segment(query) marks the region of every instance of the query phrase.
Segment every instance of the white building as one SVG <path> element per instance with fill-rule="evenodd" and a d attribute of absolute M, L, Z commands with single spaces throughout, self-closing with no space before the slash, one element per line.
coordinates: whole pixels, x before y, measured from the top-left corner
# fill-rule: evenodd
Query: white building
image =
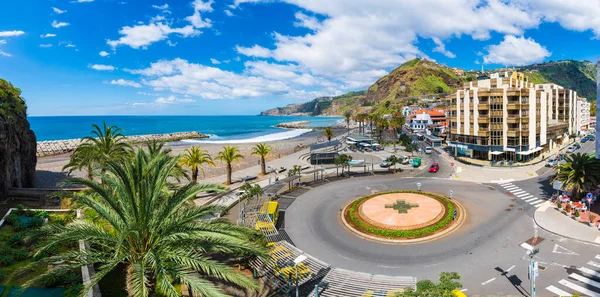
<path fill-rule="evenodd" d="M 415 131 L 425 131 L 428 125 L 433 124 L 433 122 L 430 115 L 426 113 L 422 113 L 420 114 L 416 114 L 413 116 L 415 117 L 410 119 L 410 123 L 409 124 L 412 130 Z"/>
<path fill-rule="evenodd" d="M 577 132 L 581 134 L 589 129 L 590 114 L 590 110 L 591 104 L 585 101 L 577 101 L 576 111 L 575 126 L 577 128 Z"/>

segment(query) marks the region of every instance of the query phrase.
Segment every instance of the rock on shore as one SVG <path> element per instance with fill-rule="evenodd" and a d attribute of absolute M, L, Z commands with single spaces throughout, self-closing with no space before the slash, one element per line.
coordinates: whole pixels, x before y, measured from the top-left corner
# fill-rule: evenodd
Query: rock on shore
<path fill-rule="evenodd" d="M 306 125 L 310 123 L 309 121 L 297 121 L 295 122 L 289 122 L 277 124 L 276 127 L 282 128 L 295 129 L 304 129 L 308 127 Z"/>
<path fill-rule="evenodd" d="M 177 141 L 185 139 L 196 139 L 207 138 L 210 136 L 196 132 L 176 132 L 176 133 L 142 135 L 127 136 L 127 142 L 132 144 L 145 142 L 151 140 L 157 140 L 166 142 Z M 48 156 L 71 152 L 81 143 L 81 139 L 73 139 L 69 140 L 43 141 L 37 143 L 37 156 Z"/>
<path fill-rule="evenodd" d="M 9 188 L 23 188 L 34 187 L 35 183 L 36 155 L 36 138 L 34 132 L 30 129 L 30 125 L 26 117 L 26 106 L 24 100 L 20 97 L 21 91 L 5 80 L 0 79 L 0 199 L 6 199 Z"/>

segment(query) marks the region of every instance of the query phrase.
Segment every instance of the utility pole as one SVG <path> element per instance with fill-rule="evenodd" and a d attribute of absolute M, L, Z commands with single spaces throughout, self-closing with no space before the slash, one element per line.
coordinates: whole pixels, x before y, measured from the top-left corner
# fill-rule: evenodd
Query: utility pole
<path fill-rule="evenodd" d="M 536 297 L 536 291 L 535 280 L 538 275 L 539 275 L 538 262 L 533 260 L 534 256 L 538 253 L 539 253 L 539 248 L 535 248 L 537 249 L 532 249 L 527 251 L 528 256 L 529 254 L 530 259 L 530 263 L 528 269 L 528 275 L 530 282 L 530 296 L 532 297 Z"/>

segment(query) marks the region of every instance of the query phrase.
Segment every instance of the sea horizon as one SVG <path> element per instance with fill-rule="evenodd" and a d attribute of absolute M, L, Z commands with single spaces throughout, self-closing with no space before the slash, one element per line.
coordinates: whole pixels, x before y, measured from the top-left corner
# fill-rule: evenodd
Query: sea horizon
<path fill-rule="evenodd" d="M 336 116 L 271 116 L 249 115 L 161 115 L 104 115 L 100 116 L 28 116 L 31 128 L 35 132 L 37 141 L 44 141 L 78 139 L 90 135 L 93 123 L 102 126 L 105 121 L 109 125 L 117 126 L 123 129 L 123 133 L 127 136 L 136 135 L 160 134 L 195 131 L 207 135 L 211 138 L 201 141 L 208 142 L 222 143 L 235 142 L 272 141 L 292 138 L 310 131 L 310 129 L 286 129 L 274 127 L 278 124 L 289 122 L 308 121 L 307 127 L 319 127 L 336 125 L 344 117 Z"/>

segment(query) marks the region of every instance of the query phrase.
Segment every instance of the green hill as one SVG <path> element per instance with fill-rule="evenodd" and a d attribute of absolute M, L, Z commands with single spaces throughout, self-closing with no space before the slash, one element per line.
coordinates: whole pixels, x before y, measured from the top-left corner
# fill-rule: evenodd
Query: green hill
<path fill-rule="evenodd" d="M 597 76 L 596 65 L 588 61 L 564 60 L 562 61 L 554 61 L 526 66 L 520 67 L 518 69 L 527 73 L 533 83 L 540 83 L 551 82 L 576 91 L 578 92 L 578 96 L 587 98 L 589 102 L 596 99 L 596 86 Z"/>

